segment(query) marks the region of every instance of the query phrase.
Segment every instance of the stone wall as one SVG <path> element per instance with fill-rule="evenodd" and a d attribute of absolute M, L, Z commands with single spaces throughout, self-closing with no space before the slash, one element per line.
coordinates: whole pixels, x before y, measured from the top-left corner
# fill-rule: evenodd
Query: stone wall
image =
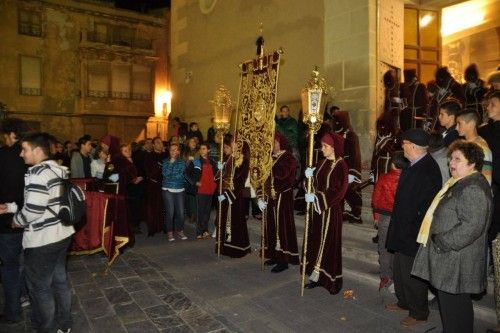
<path fill-rule="evenodd" d="M 2 44 L 0 51 L 0 72 L 3 73 L 0 83 L 0 101 L 7 104 L 10 116 L 20 117 L 40 124 L 40 130 L 52 133 L 62 140 L 77 140 L 84 132 L 99 138 L 102 134 L 111 133 L 120 137 L 125 141 L 136 140 L 145 137 L 146 124 L 150 116 L 154 116 L 154 104 L 152 99 L 155 86 L 168 87 L 167 61 L 169 40 L 167 25 L 168 17 L 155 17 L 115 8 L 97 3 L 78 1 L 47 0 L 43 1 L 23 1 L 1 0 L 0 5 L 0 37 Z M 87 68 L 88 62 L 96 59 L 106 61 L 111 65 L 117 63 L 130 65 L 135 64 L 148 64 L 152 67 L 151 99 L 114 98 L 111 94 L 107 97 L 89 97 L 87 90 Z M 41 61 L 41 96 L 28 96 L 20 93 L 20 70 L 21 56 L 39 57 Z M 134 44 L 126 45 L 117 45 L 111 42 L 97 42 L 88 36 L 95 28 L 96 22 L 107 25 L 124 27 L 132 29 Z M 35 36 L 18 33 L 18 20 L 21 11 L 34 11 L 41 14 L 41 36 Z M 134 41 L 146 41 L 141 47 Z"/>
<path fill-rule="evenodd" d="M 231 92 L 235 100 L 238 92 L 239 74 L 237 64 L 254 56 L 259 23 L 263 22 L 265 45 L 267 51 L 283 47 L 285 51 L 280 71 L 278 104 L 291 104 L 292 115 L 297 116 L 300 105 L 300 91 L 310 76 L 311 71 L 316 64 L 335 90 L 333 103 L 350 112 L 354 130 L 359 134 L 364 164 L 371 158 L 371 154 L 377 105 L 376 90 L 377 85 L 376 60 L 376 0 L 317 0 L 305 2 L 293 1 L 247 1 L 243 0 L 217 1 L 211 12 L 205 15 L 201 12 L 198 1 L 190 0 L 172 1 L 171 18 L 172 43 L 171 72 L 174 97 L 173 106 L 173 116 L 179 116 L 188 122 L 198 120 L 204 133 L 208 127 L 212 112 L 208 102 L 219 84 L 224 84 Z"/>
<path fill-rule="evenodd" d="M 283 61 L 280 68 L 278 104 L 289 103 L 294 117 L 298 114 L 301 89 L 309 78 L 313 68 L 317 64 L 322 70 L 324 55 L 324 23 L 324 0 L 299 1 L 257 0 L 249 1 L 243 0 L 217 1 L 211 13 L 203 14 L 200 9 L 198 0 L 172 0 L 171 16 L 171 67 L 173 98 L 172 116 L 179 116 L 188 122 L 198 121 L 204 135 L 210 124 L 212 110 L 209 101 L 220 84 L 224 84 L 230 91 L 236 102 L 239 83 L 239 71 L 238 64 L 255 56 L 256 52 L 255 42 L 259 34 L 259 24 L 263 23 L 263 34 L 267 53 L 280 47 L 284 49 Z"/>

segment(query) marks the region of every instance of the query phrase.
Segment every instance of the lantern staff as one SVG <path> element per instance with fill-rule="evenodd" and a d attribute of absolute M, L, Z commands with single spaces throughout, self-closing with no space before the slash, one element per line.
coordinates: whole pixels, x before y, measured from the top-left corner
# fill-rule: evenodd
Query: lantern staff
<path fill-rule="evenodd" d="M 216 90 L 212 103 L 214 107 L 214 126 L 216 131 L 216 135 L 219 135 L 221 139 L 220 145 L 218 169 L 219 169 L 219 195 L 223 195 L 223 148 L 224 136 L 229 130 L 233 104 L 231 98 L 229 90 L 222 85 Z M 222 202 L 220 200 L 218 206 L 218 215 L 217 238 L 217 255 L 220 259 L 221 247 L 221 218 Z"/>
<path fill-rule="evenodd" d="M 302 90 L 301 95 L 303 115 L 303 121 L 308 127 L 308 139 L 307 162 L 307 168 L 313 168 L 314 139 L 314 135 L 319 129 L 323 120 L 323 112 L 326 102 L 328 88 L 324 79 L 320 77 L 317 65 L 312 72 L 312 77 Z M 304 292 L 306 265 L 306 260 L 308 240 L 308 232 L 311 215 L 311 203 L 307 202 L 306 207 L 303 246 L 302 264 L 301 285 L 300 292 L 303 297 Z M 312 192 L 312 177 L 306 177 L 306 183 L 307 193 Z"/>

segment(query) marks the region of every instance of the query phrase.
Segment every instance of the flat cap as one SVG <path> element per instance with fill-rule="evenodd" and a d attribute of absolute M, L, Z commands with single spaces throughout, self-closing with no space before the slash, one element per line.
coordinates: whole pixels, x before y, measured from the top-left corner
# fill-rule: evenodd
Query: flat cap
<path fill-rule="evenodd" d="M 422 129 L 418 128 L 413 128 L 415 129 L 409 129 L 405 131 L 402 135 L 402 140 L 406 140 L 417 145 L 422 147 L 426 147 L 429 145 L 429 141 L 430 137 L 428 133 Z"/>

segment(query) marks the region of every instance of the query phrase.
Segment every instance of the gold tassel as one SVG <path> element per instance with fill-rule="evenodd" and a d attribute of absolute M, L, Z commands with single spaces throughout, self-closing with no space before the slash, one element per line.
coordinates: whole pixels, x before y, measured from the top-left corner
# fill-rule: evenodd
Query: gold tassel
<path fill-rule="evenodd" d="M 278 237 L 277 242 L 275 248 L 275 250 L 281 250 L 281 247 L 279 238 Z"/>

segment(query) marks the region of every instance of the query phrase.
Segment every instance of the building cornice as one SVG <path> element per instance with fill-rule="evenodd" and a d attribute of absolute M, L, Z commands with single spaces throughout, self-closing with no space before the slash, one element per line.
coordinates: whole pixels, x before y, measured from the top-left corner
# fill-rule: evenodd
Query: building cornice
<path fill-rule="evenodd" d="M 105 18 L 114 20 L 118 20 L 135 24 L 143 24 L 156 27 L 165 28 L 167 25 L 166 19 L 162 17 L 153 16 L 135 12 L 124 9 L 116 8 L 102 4 L 73 0 L 67 0 L 63 1 L 59 0 L 45 0 L 29 1 L 23 0 L 21 1 L 24 5 L 31 6 L 38 4 L 53 8 L 63 8 L 71 11 Z"/>

